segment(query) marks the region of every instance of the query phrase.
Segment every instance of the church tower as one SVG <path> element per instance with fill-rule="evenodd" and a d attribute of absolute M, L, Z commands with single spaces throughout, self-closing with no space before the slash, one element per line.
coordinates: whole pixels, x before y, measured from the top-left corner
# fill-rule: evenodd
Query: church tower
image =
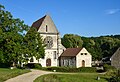
<path fill-rule="evenodd" d="M 60 35 L 54 23 L 49 15 L 45 15 L 45 16 L 36 21 L 32 24 L 32 27 L 35 27 L 42 37 L 45 44 L 46 44 L 45 51 L 45 56 L 44 58 L 40 58 L 39 60 L 39 63 L 43 66 L 41 67 L 52 66 L 59 66 L 59 62 L 58 58 L 65 49 L 65 47 L 61 44 L 61 40 Z M 33 62 L 29 62 L 32 63 L 37 63 L 38 61 L 35 60 L 35 57 Z"/>

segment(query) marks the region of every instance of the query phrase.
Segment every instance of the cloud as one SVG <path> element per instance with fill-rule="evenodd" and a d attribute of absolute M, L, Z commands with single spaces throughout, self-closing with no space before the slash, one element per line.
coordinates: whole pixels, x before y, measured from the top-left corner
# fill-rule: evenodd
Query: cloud
<path fill-rule="evenodd" d="M 106 14 L 111 15 L 115 14 L 119 12 L 120 12 L 120 9 L 108 9 L 110 10 L 106 10 Z"/>

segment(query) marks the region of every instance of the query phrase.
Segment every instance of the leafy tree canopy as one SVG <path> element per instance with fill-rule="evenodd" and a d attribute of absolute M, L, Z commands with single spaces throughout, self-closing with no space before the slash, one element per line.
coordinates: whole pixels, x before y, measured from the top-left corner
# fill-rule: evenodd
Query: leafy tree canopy
<path fill-rule="evenodd" d="M 6 11 L 4 7 L 5 6 L 0 5 L 0 63 L 3 63 L 9 65 L 13 64 L 13 65 L 17 63 L 18 62 L 26 62 L 31 58 L 34 56 L 37 60 L 42 57 L 44 56 L 44 45 L 42 41 L 42 38 L 35 28 L 34 29 L 25 24 L 24 25 L 24 21 L 21 21 L 21 20 L 17 18 L 18 19 L 13 18 L 13 17 L 10 12 Z M 28 29 L 29 31 L 26 36 L 24 36 L 25 34 L 25 30 L 27 33 Z"/>

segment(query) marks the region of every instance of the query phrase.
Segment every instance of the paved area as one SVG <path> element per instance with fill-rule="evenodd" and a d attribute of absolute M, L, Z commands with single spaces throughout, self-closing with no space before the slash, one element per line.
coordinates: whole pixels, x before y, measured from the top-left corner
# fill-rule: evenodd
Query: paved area
<path fill-rule="evenodd" d="M 32 82 L 38 77 L 42 75 L 47 74 L 53 73 L 54 72 L 49 72 L 40 70 L 36 70 L 32 69 L 31 71 L 33 71 L 25 74 L 23 74 L 18 76 L 10 79 L 4 82 Z"/>

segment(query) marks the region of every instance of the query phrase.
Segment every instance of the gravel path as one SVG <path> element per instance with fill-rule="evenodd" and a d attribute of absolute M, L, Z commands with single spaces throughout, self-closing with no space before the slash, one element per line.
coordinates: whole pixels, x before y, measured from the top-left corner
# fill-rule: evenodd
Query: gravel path
<path fill-rule="evenodd" d="M 38 77 L 42 75 L 47 74 L 53 73 L 54 72 L 49 72 L 45 71 L 37 70 L 32 69 L 31 71 L 33 71 L 25 74 L 23 74 L 18 76 L 10 79 L 4 82 L 32 82 Z"/>

